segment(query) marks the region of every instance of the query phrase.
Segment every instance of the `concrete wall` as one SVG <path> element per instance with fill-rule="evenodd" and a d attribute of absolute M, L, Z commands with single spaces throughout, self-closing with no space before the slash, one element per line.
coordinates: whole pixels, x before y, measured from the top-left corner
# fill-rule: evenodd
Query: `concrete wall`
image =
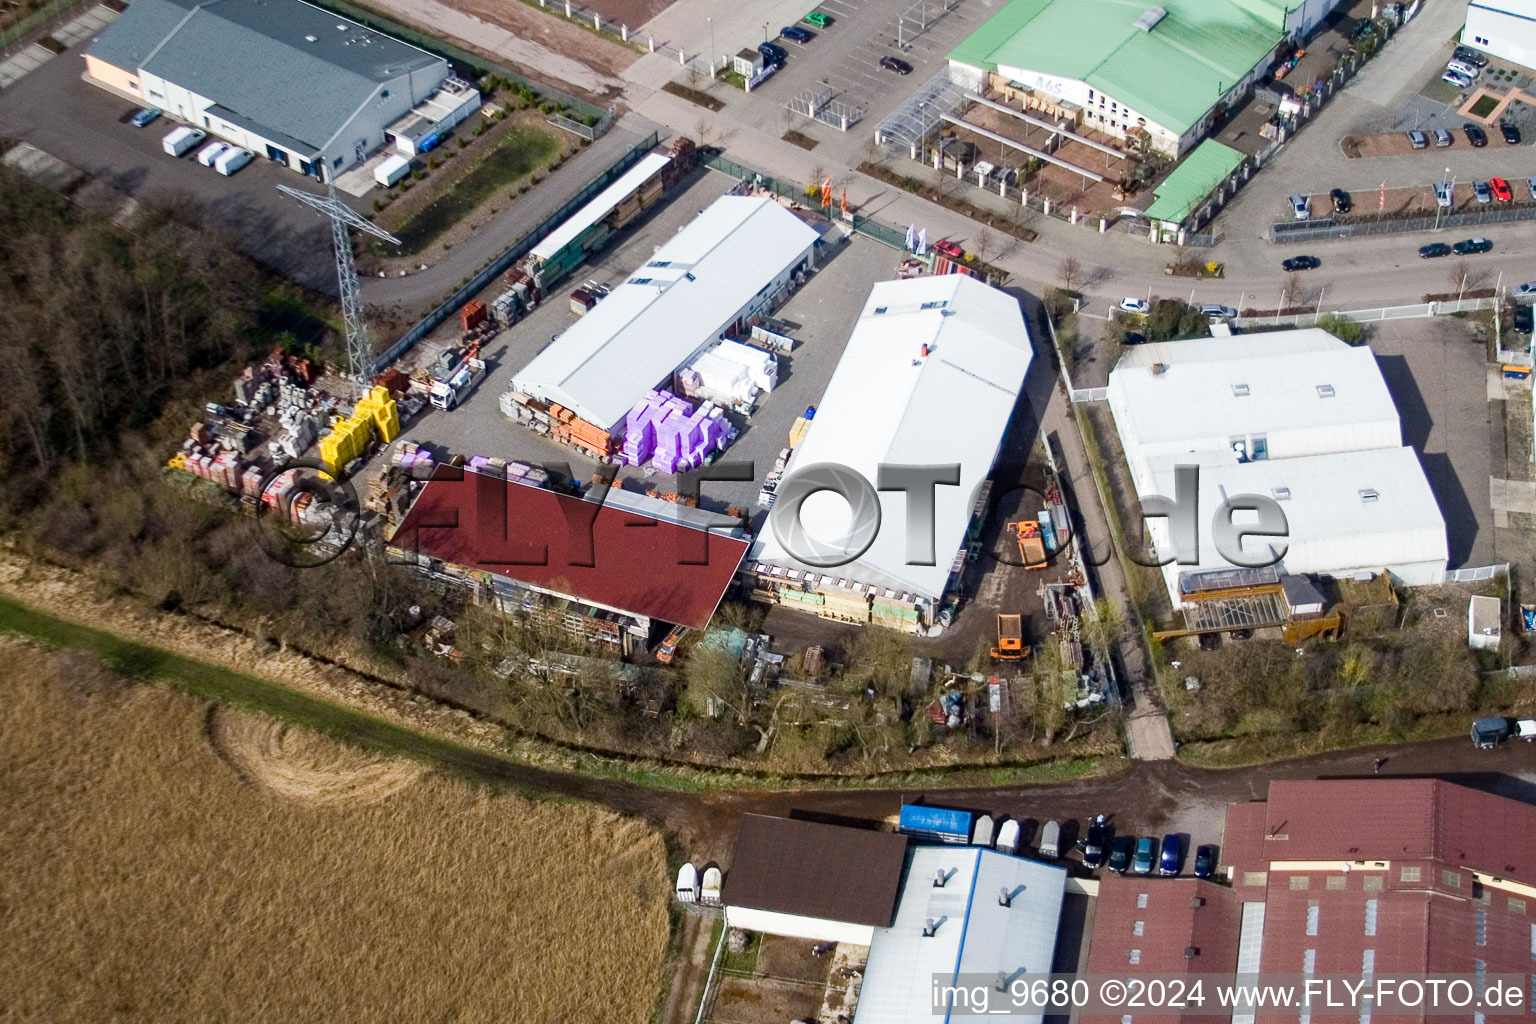
<path fill-rule="evenodd" d="M 142 91 L 138 76 L 132 72 L 117 67 L 90 55 L 85 55 L 85 60 L 87 75 L 91 78 L 108 86 L 133 95 L 142 96 Z"/>

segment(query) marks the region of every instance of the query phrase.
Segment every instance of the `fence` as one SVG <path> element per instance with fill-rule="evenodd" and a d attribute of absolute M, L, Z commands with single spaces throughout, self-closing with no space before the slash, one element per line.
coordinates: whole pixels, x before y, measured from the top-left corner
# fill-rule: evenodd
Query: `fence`
<path fill-rule="evenodd" d="M 1279 244 L 1355 236 L 1426 231 L 1441 228 L 1475 227 L 1487 224 L 1536 220 L 1536 202 L 1491 205 L 1483 209 L 1440 215 L 1402 215 L 1388 214 L 1336 222 L 1331 218 L 1314 221 L 1290 221 L 1271 223 L 1268 233 L 1270 241 Z"/>
<path fill-rule="evenodd" d="M 609 112 L 545 84 L 528 79 L 506 67 L 491 62 L 483 58 L 346 0 L 312 0 L 316 5 L 443 57 L 464 68 L 470 69 L 477 78 L 491 73 L 542 95 L 579 114 L 593 117 L 600 122 L 610 117 Z"/>
<path fill-rule="evenodd" d="M 1409 319 L 1469 312 L 1498 307 L 1499 299 L 1490 297 L 1476 297 L 1397 306 L 1350 310 L 1335 310 L 1242 317 L 1233 323 L 1239 326 L 1255 328 L 1287 326 L 1295 327 L 1316 325 L 1323 315 L 1336 315 L 1363 322 Z"/>
<path fill-rule="evenodd" d="M 1441 583 L 1462 583 L 1486 581 L 1501 576 L 1507 576 L 1509 572 L 1509 563 L 1498 563 L 1491 565 L 1476 567 L 1469 567 L 1453 570 L 1447 570 L 1441 579 Z"/>
<path fill-rule="evenodd" d="M 534 228 L 520 236 L 510 247 L 409 329 L 369 366 L 369 375 L 379 372 L 411 348 L 452 315 L 463 304 L 510 267 L 547 234 L 637 162 L 641 157 L 658 144 L 659 136 L 654 131 L 649 137 L 632 146 L 600 175 L 585 186 Z"/>
<path fill-rule="evenodd" d="M 756 187 L 801 204 L 809 211 L 836 223 L 846 224 L 855 232 L 897 249 L 906 251 L 906 231 L 855 213 L 847 218 L 835 217 L 807 204 L 806 186 L 793 185 L 734 162 L 713 151 L 701 150 L 698 158 L 704 166 L 732 176 L 739 180 L 752 182 Z"/>
<path fill-rule="evenodd" d="M 555 114 L 548 118 L 548 123 L 589 141 L 593 141 L 601 135 L 606 126 L 605 122 L 600 120 L 594 125 L 588 125 L 582 122 L 574 120 L 561 114 Z"/>

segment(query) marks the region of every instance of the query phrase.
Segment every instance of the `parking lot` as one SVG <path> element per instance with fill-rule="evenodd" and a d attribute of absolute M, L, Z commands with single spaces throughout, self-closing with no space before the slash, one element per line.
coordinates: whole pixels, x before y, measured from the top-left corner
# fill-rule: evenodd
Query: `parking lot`
<path fill-rule="evenodd" d="M 104 181 L 126 195 L 142 199 L 156 194 L 182 208 L 199 204 L 208 210 L 212 220 L 231 231 L 250 255 L 303 285 L 335 293 L 335 272 L 328 227 L 319 216 L 276 191 L 277 183 L 304 187 L 306 178 L 262 159 L 229 178 L 196 163 L 190 154 L 178 159 L 164 152 L 160 141 L 176 124 L 163 116 L 142 130 L 128 121 L 137 106 L 82 80 L 81 43 L 38 67 L 0 94 L 0 136 L 21 139 Z"/>
<path fill-rule="evenodd" d="M 784 67 L 750 94 L 717 91 L 728 103 L 722 115 L 781 135 L 792 127 L 827 147 L 828 167 L 858 165 L 860 152 L 878 120 L 890 113 L 911 91 L 945 67 L 948 50 L 998 9 L 977 0 L 928 0 L 929 18 L 948 5 L 950 9 L 919 34 L 913 21 L 899 31 L 898 19 L 914 0 L 883 3 L 876 0 L 829 0 L 816 8 L 834 19 L 825 29 L 797 22 L 815 36 L 803 45 L 778 36 L 779 23 L 761 25 L 755 38 L 717 42 L 723 53 L 762 42 L 765 34 L 789 53 Z M 785 108 L 793 97 L 820 93 L 861 114 L 858 126 L 846 133 L 802 116 L 790 117 Z M 902 76 L 878 66 L 884 56 L 897 56 L 912 66 L 912 73 Z"/>

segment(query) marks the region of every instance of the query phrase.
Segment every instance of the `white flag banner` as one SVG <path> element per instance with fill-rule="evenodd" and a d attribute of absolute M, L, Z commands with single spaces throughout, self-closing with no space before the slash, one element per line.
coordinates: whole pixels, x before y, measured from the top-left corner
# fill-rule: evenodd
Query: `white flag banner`
<path fill-rule="evenodd" d="M 926 228 L 919 231 L 914 252 L 920 256 L 926 254 L 927 249 Z"/>
<path fill-rule="evenodd" d="M 910 225 L 906 230 L 904 246 L 909 251 L 913 250 L 915 245 L 915 225 Z"/>

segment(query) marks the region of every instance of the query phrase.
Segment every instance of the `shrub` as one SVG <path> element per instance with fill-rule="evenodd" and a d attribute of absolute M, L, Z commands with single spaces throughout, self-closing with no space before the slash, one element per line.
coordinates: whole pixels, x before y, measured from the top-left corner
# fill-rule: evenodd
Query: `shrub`
<path fill-rule="evenodd" d="M 425 178 L 427 172 L 422 169 L 418 168 L 411 171 L 411 178 L 414 180 L 421 180 Z"/>
<path fill-rule="evenodd" d="M 428 164 L 428 169 L 436 169 L 439 165 L 439 159 L 435 156 L 429 157 Z"/>
<path fill-rule="evenodd" d="M 465 136 L 458 136 L 457 143 L 459 149 L 467 148 L 469 141 Z"/>
<path fill-rule="evenodd" d="M 540 103 L 538 106 L 541 113 L 547 115 L 551 113 L 554 108 L 552 104 L 547 101 Z"/>
<path fill-rule="evenodd" d="M 376 213 L 382 210 L 384 204 L 379 198 L 375 198 L 372 203 L 372 210 Z"/>
<path fill-rule="evenodd" d="M 1331 334 L 1350 345 L 1360 345 L 1363 340 L 1363 328 L 1360 323 L 1346 316 L 1335 313 L 1327 313 L 1319 317 L 1316 325 Z"/>

